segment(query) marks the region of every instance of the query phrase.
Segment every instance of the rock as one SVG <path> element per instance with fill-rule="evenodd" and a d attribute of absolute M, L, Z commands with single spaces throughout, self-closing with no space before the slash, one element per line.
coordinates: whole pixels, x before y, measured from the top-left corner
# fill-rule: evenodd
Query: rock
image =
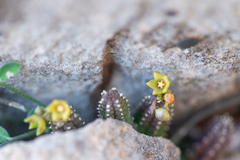
<path fill-rule="evenodd" d="M 106 120 L 98 119 L 90 124 L 81 129 L 70 131 L 63 133 L 58 133 L 49 135 L 45 135 L 29 142 L 17 142 L 7 145 L 0 149 L 0 159 L 4 159 L 13 160 L 18 159 L 51 160 L 62 160 L 69 159 L 73 160 L 78 159 L 97 160 L 116 160 L 120 159 L 129 160 L 135 159 L 142 160 L 180 160 L 180 150 L 169 140 L 159 137 L 152 137 L 141 134 L 137 132 L 127 123 L 109 118 Z"/>
<path fill-rule="evenodd" d="M 127 97 L 132 107 L 136 106 L 144 96 L 151 94 L 152 90 L 144 84 L 153 78 L 153 72 L 156 71 L 160 73 L 168 75 L 169 79 L 171 83 L 170 88 L 175 94 L 175 102 L 176 110 L 174 119 L 180 119 L 201 109 L 205 106 L 215 101 L 229 97 L 240 93 L 240 55 L 239 51 L 240 45 L 239 41 L 240 33 L 239 12 L 240 4 L 238 0 L 232 0 L 227 2 L 214 0 L 212 1 L 202 0 L 192 1 L 186 0 L 180 1 L 176 0 L 162 1 L 152 1 L 145 2 L 142 6 L 142 14 L 126 27 L 121 30 L 107 43 L 108 53 L 116 67 L 109 87 L 115 87 Z"/>
<path fill-rule="evenodd" d="M 90 105 L 95 97 L 100 94 L 101 89 L 94 94 L 98 86 L 102 84 L 102 71 L 114 70 L 110 73 L 103 73 L 103 84 L 109 88 L 114 86 L 127 97 L 131 106 L 135 107 L 144 96 L 151 94 L 151 89 L 144 84 L 153 78 L 153 71 L 168 75 L 171 82 L 170 88 L 175 94 L 176 100 L 175 104 L 176 108 L 175 119 L 180 119 L 202 108 L 212 102 L 235 95 L 240 93 L 240 56 L 239 52 L 240 44 L 240 33 L 239 12 L 240 4 L 238 0 L 222 1 L 194 0 L 196 1 L 184 0 L 180 1 L 176 0 L 161 1 L 157 0 L 101 0 L 97 2 L 93 0 L 88 1 L 80 0 L 57 0 L 47 1 L 27 0 L 19 2 L 15 0 L 0 0 L 0 53 L 2 61 L 19 60 L 22 64 L 22 68 L 19 74 L 7 82 L 47 104 L 53 99 L 58 98 L 67 100 L 77 111 L 86 122 L 94 119 L 94 110 L 96 105 Z M 19 101 L 23 101 L 11 94 L 1 91 L 4 96 Z M 114 63 L 115 69 L 108 68 L 107 62 Z M 32 102 L 29 106 L 36 107 Z M 24 104 L 29 104 L 24 100 Z M 0 112 L 0 116 L 5 115 Z"/>
<path fill-rule="evenodd" d="M 82 0 L 58 0 L 48 1 L 28 0 L 19 2 L 15 0 L 1 0 L 0 3 L 0 58 L 3 63 L 7 61 L 16 60 L 22 63 L 22 67 L 20 73 L 6 83 L 8 83 L 32 96 L 48 105 L 53 99 L 58 98 L 64 99 L 81 113 L 86 112 L 80 116 L 87 121 L 94 118 L 92 111 L 89 107 L 90 96 L 96 87 L 101 84 L 101 75 L 103 56 L 103 52 L 107 40 L 111 38 L 113 34 L 128 23 L 138 12 L 138 5 L 136 0 L 131 1 L 125 0 L 120 1 L 116 0 L 111 1 L 107 0 L 102 0 L 97 2 L 93 0 L 88 1 Z M 20 99 L 10 93 L 6 96 L 5 92 L 6 97 L 14 100 L 21 101 Z M 37 104 L 27 103 L 25 100 L 24 104 L 35 108 Z"/>

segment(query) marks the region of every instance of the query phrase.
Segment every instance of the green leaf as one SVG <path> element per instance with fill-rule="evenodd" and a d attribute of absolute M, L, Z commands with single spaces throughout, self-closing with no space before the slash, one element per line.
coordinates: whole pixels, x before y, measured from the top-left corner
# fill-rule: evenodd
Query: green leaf
<path fill-rule="evenodd" d="M 12 138 L 10 137 L 9 136 L 9 135 L 7 131 L 2 127 L 0 125 L 0 143 L 1 143 L 10 139 Z"/>
<path fill-rule="evenodd" d="M 7 63 L 1 66 L 0 71 L 0 81 L 4 81 L 15 75 L 19 71 L 20 67 L 20 63 L 18 62 L 10 62 L 8 63 Z"/>

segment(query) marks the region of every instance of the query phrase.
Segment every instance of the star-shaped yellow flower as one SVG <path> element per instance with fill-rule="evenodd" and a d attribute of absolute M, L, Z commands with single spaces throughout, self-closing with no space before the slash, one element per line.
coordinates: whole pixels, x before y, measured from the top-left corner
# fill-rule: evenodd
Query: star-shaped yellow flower
<path fill-rule="evenodd" d="M 156 95 L 166 93 L 170 85 L 170 83 L 167 76 L 161 74 L 157 72 L 154 72 L 154 79 L 146 83 L 149 87 L 153 89 L 153 93 L 151 94 Z"/>
<path fill-rule="evenodd" d="M 71 110 L 67 102 L 63 100 L 60 100 L 56 99 L 54 100 L 46 107 L 46 111 L 50 113 L 51 113 L 51 120 L 54 121 L 62 120 L 67 121 L 70 115 Z"/>
<path fill-rule="evenodd" d="M 36 135 L 38 136 L 43 133 L 46 129 L 46 123 L 44 118 L 40 116 L 36 115 L 31 115 L 31 116 L 24 119 L 24 122 L 29 123 L 30 123 L 29 128 L 30 129 L 37 128 L 37 130 Z"/>

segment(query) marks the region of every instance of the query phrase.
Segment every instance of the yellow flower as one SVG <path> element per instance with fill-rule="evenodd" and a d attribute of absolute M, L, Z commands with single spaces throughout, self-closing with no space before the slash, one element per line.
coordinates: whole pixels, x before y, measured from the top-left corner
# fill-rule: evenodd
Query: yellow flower
<path fill-rule="evenodd" d="M 37 128 L 37 130 L 36 135 L 38 136 L 43 133 L 46 129 L 46 123 L 44 118 L 40 116 L 36 115 L 31 115 L 31 116 L 24 119 L 24 122 L 29 123 L 30 123 L 29 128 L 30 129 Z"/>
<path fill-rule="evenodd" d="M 67 121 L 70 115 L 71 110 L 69 106 L 66 101 L 62 100 L 58 100 L 57 99 L 53 100 L 46 108 L 46 111 L 51 113 L 51 120 L 54 121 L 62 120 Z"/>
<path fill-rule="evenodd" d="M 170 83 L 167 76 L 161 74 L 157 72 L 154 72 L 154 79 L 146 83 L 149 87 L 153 89 L 153 93 L 151 94 L 156 95 L 166 93 L 170 85 Z"/>

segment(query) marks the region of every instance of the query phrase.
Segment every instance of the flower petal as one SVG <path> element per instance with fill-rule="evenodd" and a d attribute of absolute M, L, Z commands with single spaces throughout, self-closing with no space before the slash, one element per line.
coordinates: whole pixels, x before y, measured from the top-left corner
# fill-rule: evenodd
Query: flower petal
<path fill-rule="evenodd" d="M 170 84 L 169 80 L 167 76 L 164 76 L 163 79 L 164 79 L 167 86 L 168 86 L 169 88 Z"/>
<path fill-rule="evenodd" d="M 29 129 L 33 129 L 38 127 L 38 123 L 34 122 L 31 122 L 29 126 Z"/>
<path fill-rule="evenodd" d="M 157 80 L 165 78 L 163 77 L 165 76 L 157 72 L 154 72 L 154 79 Z"/>
<path fill-rule="evenodd" d="M 39 121 L 39 123 L 36 134 L 38 136 L 43 133 L 46 129 L 46 123 L 44 119 L 43 119 Z"/>
<path fill-rule="evenodd" d="M 24 119 L 25 124 L 26 123 L 32 121 L 34 119 L 35 115 L 31 115 L 31 116 Z"/>
<path fill-rule="evenodd" d="M 163 79 L 165 82 L 165 86 L 163 90 L 163 93 L 166 93 L 167 92 L 170 85 L 170 83 L 167 76 L 164 76 Z"/>
<path fill-rule="evenodd" d="M 51 120 L 54 121 L 62 120 L 62 114 L 61 114 L 54 112 L 53 112 L 51 116 Z"/>
<path fill-rule="evenodd" d="M 56 100 L 54 100 L 46 107 L 46 111 L 49 112 L 55 112 L 56 110 L 56 106 L 55 108 L 56 104 Z"/>
<path fill-rule="evenodd" d="M 161 90 L 157 88 L 154 89 L 152 94 L 154 95 L 163 94 L 163 90 Z"/>
<path fill-rule="evenodd" d="M 69 107 L 65 107 L 65 111 L 62 115 L 63 120 L 66 121 L 67 121 L 69 116 L 70 116 L 71 110 Z"/>
<path fill-rule="evenodd" d="M 150 88 L 155 89 L 156 87 L 157 80 L 153 79 L 154 80 L 150 80 L 150 81 L 145 84 L 148 85 Z"/>
<path fill-rule="evenodd" d="M 168 89 L 167 85 L 162 91 L 162 93 L 166 93 Z"/>

